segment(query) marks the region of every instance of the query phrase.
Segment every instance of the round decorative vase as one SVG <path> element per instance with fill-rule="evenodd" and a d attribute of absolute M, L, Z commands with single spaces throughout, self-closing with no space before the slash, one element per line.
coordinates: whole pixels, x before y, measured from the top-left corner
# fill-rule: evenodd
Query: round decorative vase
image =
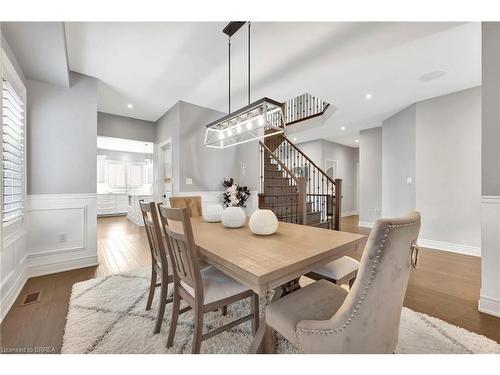
<path fill-rule="evenodd" d="M 261 235 L 270 235 L 276 232 L 278 228 L 278 220 L 276 216 L 273 211 L 265 209 L 257 209 L 252 215 L 250 219 L 249 224 L 250 229 L 254 234 Z"/>
<path fill-rule="evenodd" d="M 210 222 L 220 222 L 222 217 L 223 209 L 221 205 L 217 204 L 209 204 L 211 205 L 207 205 L 203 211 L 203 217 L 205 221 Z"/>
<path fill-rule="evenodd" d="M 244 209 L 240 207 L 227 207 L 222 214 L 222 222 L 225 227 L 232 228 L 237 228 L 241 227 L 245 224 L 246 220 L 246 215 Z"/>

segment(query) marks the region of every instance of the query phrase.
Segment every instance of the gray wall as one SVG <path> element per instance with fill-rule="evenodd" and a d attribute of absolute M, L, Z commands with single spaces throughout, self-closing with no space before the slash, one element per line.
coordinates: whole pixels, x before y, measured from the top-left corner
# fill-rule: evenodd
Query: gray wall
<path fill-rule="evenodd" d="M 414 104 L 399 112 L 383 122 L 382 131 L 382 211 L 384 217 L 395 217 L 402 216 L 415 209 L 415 182 L 416 144 L 415 136 L 416 134 L 416 105 Z M 412 179 L 411 185 L 406 182 L 408 178 Z"/>
<path fill-rule="evenodd" d="M 419 238 L 469 246 L 480 247 L 481 243 L 480 223 L 481 155 L 481 89 L 477 87 L 417 103 L 416 124 L 416 207 L 422 214 L 422 223 Z"/>
<path fill-rule="evenodd" d="M 66 88 L 27 79 L 28 103 L 28 194 L 51 194 L 96 193 L 96 147 L 97 125 L 97 79 L 72 72 L 72 88 Z"/>
<path fill-rule="evenodd" d="M 360 221 L 372 222 L 378 218 L 374 211 L 382 204 L 382 216 L 387 217 L 403 215 L 409 211 L 416 209 L 422 213 L 422 227 L 419 235 L 420 239 L 460 245 L 471 247 L 471 252 L 475 252 L 481 245 L 480 221 L 481 141 L 481 88 L 477 87 L 422 101 L 406 108 L 383 122 L 383 127 L 361 132 L 360 141 Z M 407 177 L 413 177 L 413 184 L 408 185 L 406 181 Z M 378 163 L 381 155 L 382 162 Z"/>
<path fill-rule="evenodd" d="M 177 102 L 174 106 L 167 111 L 156 123 L 156 139 L 154 149 L 154 182 L 155 180 L 154 189 L 155 199 L 160 200 L 161 198 L 158 191 L 160 182 L 158 179 L 159 178 L 158 167 L 158 147 L 170 138 L 172 141 L 172 157 L 174 162 L 172 167 L 173 187 L 173 195 L 178 195 L 180 187 L 179 182 L 179 170 L 180 140 L 179 136 L 180 132 L 180 110 L 181 102 Z"/>
<path fill-rule="evenodd" d="M 224 113 L 189 103 L 180 101 L 159 119 L 156 125 L 156 142 L 157 146 L 172 137 L 173 145 L 172 151 L 174 162 L 173 169 L 174 185 L 173 183 L 174 194 L 181 192 L 218 191 L 222 190 L 222 182 L 224 178 L 233 177 L 239 183 L 247 186 L 252 190 L 257 189 L 259 177 L 258 152 L 257 141 L 221 150 L 204 147 L 205 125 L 218 118 L 222 117 Z M 192 178 L 193 185 L 186 185 L 186 178 Z M 243 162 L 245 166 L 245 173 L 243 176 L 241 166 Z"/>
<path fill-rule="evenodd" d="M 483 94 L 482 119 L 482 195 L 487 196 L 500 196 L 500 46 L 500 22 L 484 22 L 482 25 L 482 90 Z"/>
<path fill-rule="evenodd" d="M 322 164 L 319 164 L 321 168 L 325 169 L 325 159 L 332 159 L 337 161 L 337 178 L 341 178 L 343 180 L 342 185 L 342 213 L 352 213 L 356 209 L 355 205 L 356 185 L 356 149 L 351 147 L 324 140 L 322 140 Z"/>
<path fill-rule="evenodd" d="M 321 169 L 325 170 L 325 159 L 331 159 L 337 161 L 337 178 L 343 179 L 342 193 L 343 191 L 342 208 L 342 213 L 345 214 L 353 213 L 356 209 L 355 205 L 356 191 L 356 173 L 357 149 L 325 140 L 316 140 L 314 141 L 297 144 L 297 147 L 313 160 Z"/>
<path fill-rule="evenodd" d="M 150 142 L 154 142 L 156 138 L 156 124 L 153 122 L 147 121 L 121 116 L 99 112 L 97 114 L 97 135 L 101 136 L 121 138 L 141 141 Z"/>
<path fill-rule="evenodd" d="M 359 208 L 359 219 L 360 223 L 372 223 L 379 219 L 381 215 L 382 201 L 382 127 L 365 130 L 360 132 L 359 143 Z"/>

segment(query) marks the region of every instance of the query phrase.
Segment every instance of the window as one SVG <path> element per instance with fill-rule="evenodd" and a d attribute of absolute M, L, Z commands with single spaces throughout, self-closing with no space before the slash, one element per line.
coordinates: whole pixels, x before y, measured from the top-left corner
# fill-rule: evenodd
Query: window
<path fill-rule="evenodd" d="M 11 80 L 10 78 L 15 72 L 11 67 L 10 63 L 4 64 L 5 71 L 2 74 L 2 94 L 1 98 L 2 104 L 2 182 L 2 220 L 4 224 L 11 222 L 16 219 L 22 217 L 24 213 L 25 171 L 25 105 L 22 94 L 14 88 L 14 81 L 19 79 L 16 74 Z"/>

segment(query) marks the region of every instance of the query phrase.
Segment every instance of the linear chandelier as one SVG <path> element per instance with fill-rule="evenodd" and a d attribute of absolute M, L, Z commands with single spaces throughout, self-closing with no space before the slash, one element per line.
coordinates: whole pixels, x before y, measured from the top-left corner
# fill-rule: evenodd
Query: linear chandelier
<path fill-rule="evenodd" d="M 228 103 L 229 114 L 207 125 L 204 144 L 208 147 L 219 148 L 225 148 L 282 133 L 286 130 L 282 108 L 282 104 L 276 101 L 265 97 L 252 103 L 250 101 L 250 35 L 251 23 L 248 21 L 248 105 L 234 112 L 231 112 L 231 36 L 239 30 L 246 22 L 236 21 L 228 24 L 223 31 L 228 37 L 229 72 Z"/>

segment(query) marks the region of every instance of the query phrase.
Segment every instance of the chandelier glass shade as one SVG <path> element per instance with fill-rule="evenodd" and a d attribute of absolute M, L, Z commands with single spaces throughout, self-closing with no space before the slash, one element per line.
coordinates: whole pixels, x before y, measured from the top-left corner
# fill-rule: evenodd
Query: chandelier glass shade
<path fill-rule="evenodd" d="M 285 132 L 285 124 L 282 109 L 282 104 L 269 98 L 262 98 L 207 125 L 204 144 L 208 147 L 219 148 L 225 148 Z"/>

